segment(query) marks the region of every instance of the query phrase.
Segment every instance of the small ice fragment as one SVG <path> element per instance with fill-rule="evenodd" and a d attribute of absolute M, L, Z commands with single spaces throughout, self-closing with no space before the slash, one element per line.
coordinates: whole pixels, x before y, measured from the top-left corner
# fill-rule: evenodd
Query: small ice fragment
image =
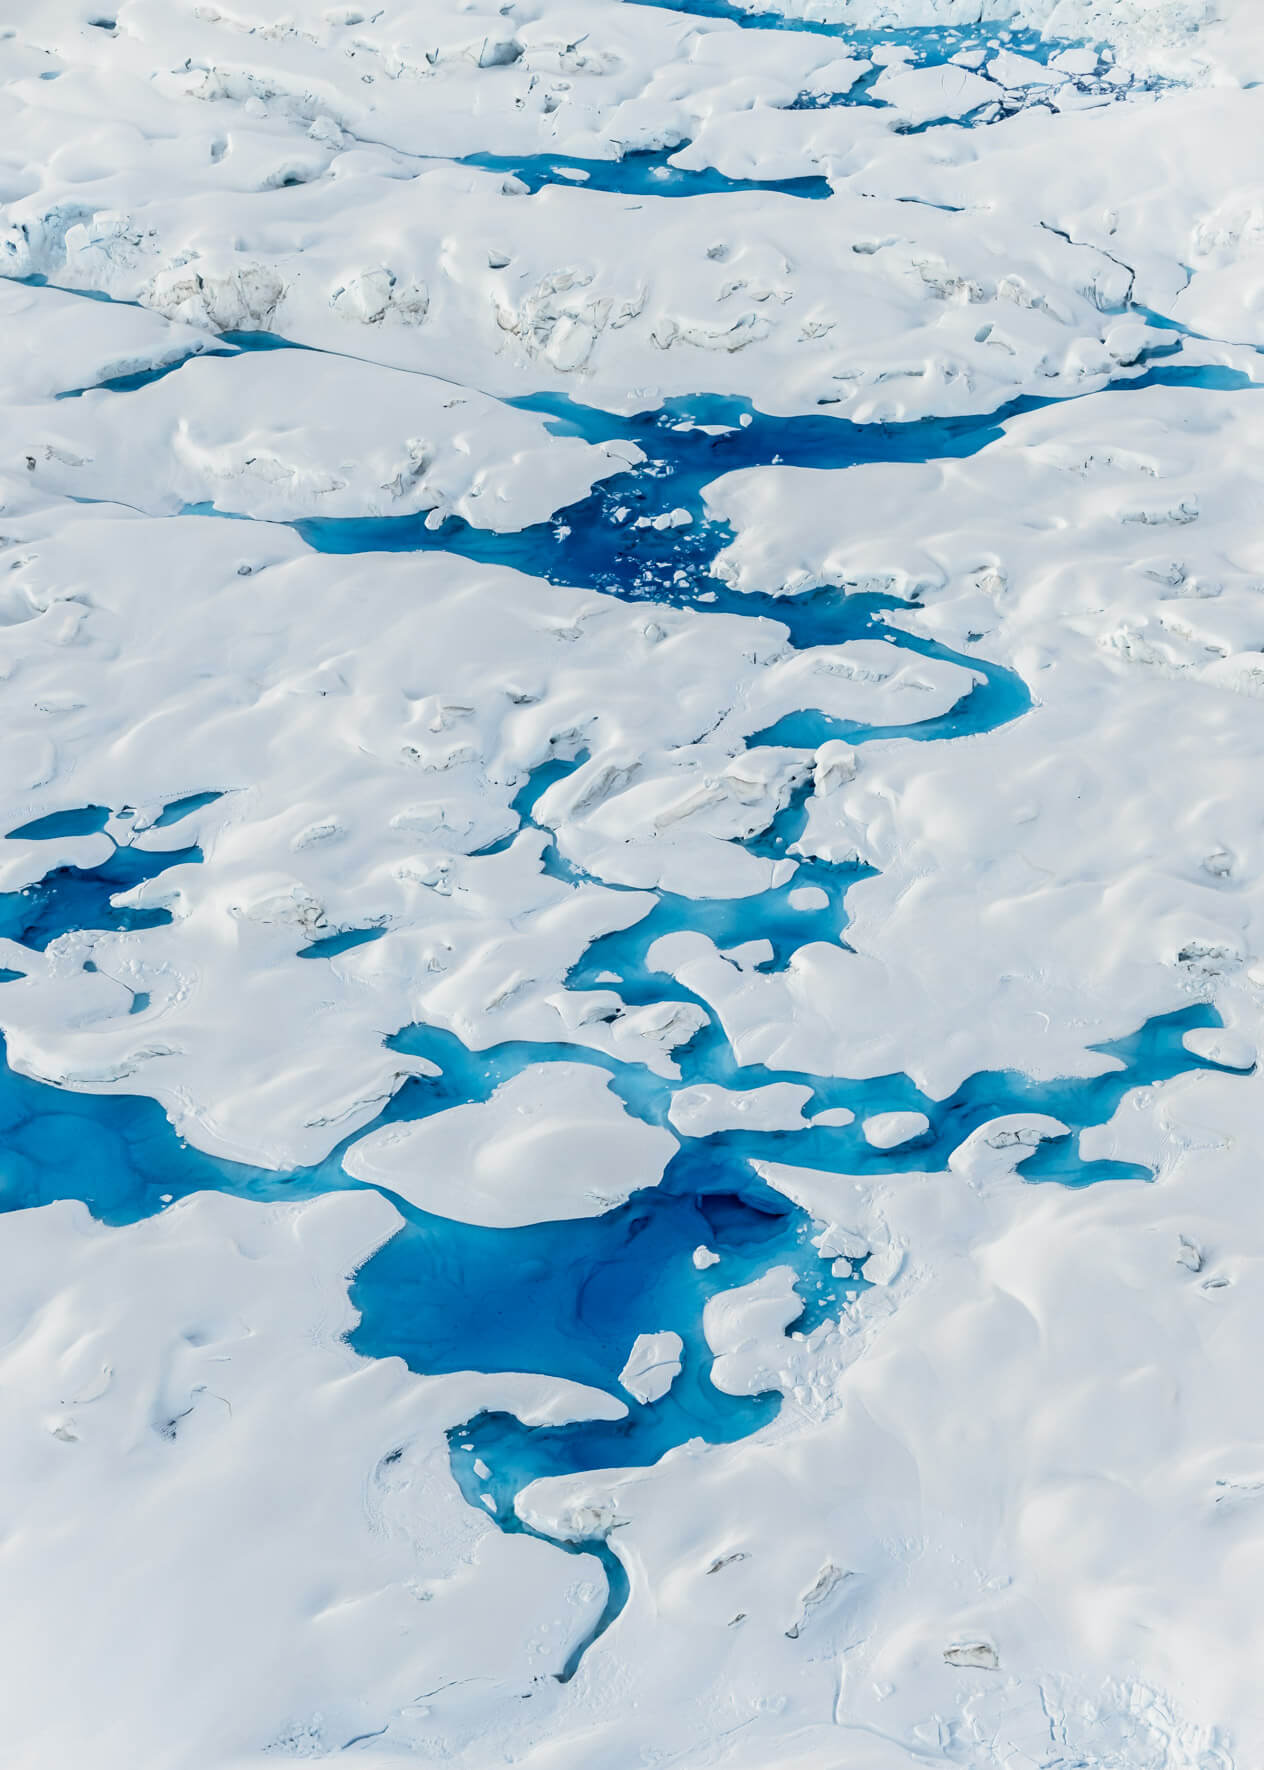
<path fill-rule="evenodd" d="M 692 1259 L 695 1269 L 704 1270 L 718 1264 L 720 1260 L 719 1254 L 704 1245 L 699 1245 L 693 1252 Z"/>
<path fill-rule="evenodd" d="M 788 902 L 795 910 L 804 912 L 828 908 L 829 900 L 828 893 L 819 886 L 807 885 L 793 889 L 788 895 Z"/>
<path fill-rule="evenodd" d="M 491 1473 L 490 1469 L 481 1458 L 476 1458 L 473 1464 L 473 1468 L 474 1472 L 479 1479 L 484 1481 L 488 1479 Z"/>
<path fill-rule="evenodd" d="M 845 1126 L 853 1122 L 856 1116 L 854 1112 L 844 1107 L 828 1108 L 814 1115 L 809 1122 L 814 1126 L 837 1127 Z"/>
<path fill-rule="evenodd" d="M 619 1379 L 621 1386 L 638 1401 L 647 1404 L 658 1401 L 668 1392 L 680 1371 L 683 1343 L 680 1334 L 668 1330 L 638 1335 Z"/>
<path fill-rule="evenodd" d="M 902 1112 L 897 1111 L 873 1115 L 863 1121 L 862 1129 L 867 1141 L 874 1147 L 885 1150 L 895 1148 L 923 1135 L 929 1128 L 929 1121 L 924 1114 L 912 1111 Z"/>

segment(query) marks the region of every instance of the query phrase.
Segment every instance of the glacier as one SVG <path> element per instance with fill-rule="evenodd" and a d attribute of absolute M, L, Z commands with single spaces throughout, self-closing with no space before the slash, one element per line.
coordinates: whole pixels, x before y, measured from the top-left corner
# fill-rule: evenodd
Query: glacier
<path fill-rule="evenodd" d="M 515 0 L 510 4 L 0 0 L 0 754 L 0 1379 L 5 1761 L 16 1769 L 251 1770 L 294 1759 L 564 1770 L 913 1770 L 914 1766 L 1247 1770 L 1264 1748 L 1255 1658 L 1264 1459 L 1254 1380 L 1264 1234 L 1256 1178 L 1264 976 L 1261 472 L 1264 24 L 1235 0 Z"/>

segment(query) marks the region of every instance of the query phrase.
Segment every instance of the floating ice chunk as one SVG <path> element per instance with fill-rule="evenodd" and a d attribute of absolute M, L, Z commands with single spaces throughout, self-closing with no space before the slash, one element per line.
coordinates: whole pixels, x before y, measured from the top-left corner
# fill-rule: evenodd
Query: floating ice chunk
<path fill-rule="evenodd" d="M 802 1109 L 813 1093 L 810 1087 L 791 1083 L 775 1083 L 748 1090 L 732 1090 L 717 1084 L 702 1084 L 678 1090 L 673 1097 L 667 1114 L 672 1127 L 686 1137 L 705 1137 L 724 1130 L 741 1128 L 762 1131 L 795 1130 L 803 1128 L 804 1122 Z"/>
<path fill-rule="evenodd" d="M 888 67 L 871 87 L 872 95 L 899 110 L 905 119 L 915 126 L 939 120 L 955 120 L 998 98 L 996 87 L 986 79 L 968 69 L 946 65 L 908 69 Z"/>
<path fill-rule="evenodd" d="M 873 1115 L 862 1122 L 862 1129 L 866 1139 L 873 1147 L 885 1150 L 895 1148 L 923 1135 L 929 1128 L 929 1120 L 924 1114 L 914 1111 L 895 1111 Z"/>
<path fill-rule="evenodd" d="M 1038 86 L 1059 86 L 1065 82 L 1069 72 L 1007 50 L 1003 50 L 988 63 L 987 73 L 990 78 L 1008 89 L 1020 89 Z"/>
<path fill-rule="evenodd" d="M 856 1114 L 845 1106 L 827 1109 L 812 1116 L 810 1123 L 815 1126 L 836 1127 L 842 1127 L 854 1122 Z"/>
<path fill-rule="evenodd" d="M 829 903 L 828 893 L 819 886 L 808 885 L 792 889 L 788 895 L 788 900 L 792 908 L 798 911 L 805 912 L 827 908 Z"/>
<path fill-rule="evenodd" d="M 638 1335 L 619 1378 L 620 1385 L 638 1401 L 648 1404 L 658 1401 L 669 1391 L 682 1367 L 683 1340 L 677 1332 L 666 1330 Z"/>
<path fill-rule="evenodd" d="M 854 749 L 840 740 L 831 739 L 819 747 L 816 754 L 813 784 L 815 795 L 819 797 L 855 779 L 858 768 L 858 760 Z"/>
<path fill-rule="evenodd" d="M 1086 48 L 1069 48 L 1055 54 L 1049 58 L 1049 65 L 1065 71 L 1069 75 L 1087 75 L 1095 72 L 1099 59 L 1096 51 Z"/>
<path fill-rule="evenodd" d="M 1206 1027 L 1189 1029 L 1183 1034 L 1182 1041 L 1185 1049 L 1195 1056 L 1230 1069 L 1247 1070 L 1254 1066 L 1257 1054 L 1254 1046 L 1243 1036 L 1225 1028 Z"/>
<path fill-rule="evenodd" d="M 505 1227 L 602 1215 L 639 1189 L 657 1184 L 677 1145 L 670 1133 L 633 1118 L 610 1092 L 608 1072 L 581 1063 L 532 1064 L 500 1086 L 488 1101 L 455 1107 L 420 1121 L 383 1127 L 353 1144 L 344 1157 L 344 1169 L 354 1177 L 383 1187 L 439 1217 L 490 1227 Z"/>
<path fill-rule="evenodd" d="M 699 1245 L 693 1252 L 692 1261 L 695 1268 L 699 1270 L 705 1270 L 719 1263 L 721 1258 L 719 1254 L 703 1245 Z"/>

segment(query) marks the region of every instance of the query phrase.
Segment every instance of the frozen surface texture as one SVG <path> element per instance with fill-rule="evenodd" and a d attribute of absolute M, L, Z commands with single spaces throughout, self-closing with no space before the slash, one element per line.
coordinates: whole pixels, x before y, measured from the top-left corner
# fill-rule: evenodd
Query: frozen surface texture
<path fill-rule="evenodd" d="M 0 1438 L 5 1454 L 0 1733 L 6 1770 L 260 1770 L 291 1759 L 536 1770 L 1254 1770 L 1264 1759 L 1258 1652 L 1264 1531 L 1262 1128 L 1264 659 L 1264 22 L 1245 0 L 515 0 L 509 4 L 0 0 Z"/>

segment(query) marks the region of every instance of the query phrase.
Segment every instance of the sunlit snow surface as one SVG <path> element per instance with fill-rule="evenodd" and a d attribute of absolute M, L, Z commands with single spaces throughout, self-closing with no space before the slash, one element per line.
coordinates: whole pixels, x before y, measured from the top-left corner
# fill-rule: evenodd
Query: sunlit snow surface
<path fill-rule="evenodd" d="M 1255 1656 L 1264 1464 L 1252 1351 L 1264 1326 L 1256 1149 L 1264 956 L 1260 331 L 1263 33 L 1248 8 L 1171 0 L 823 0 L 774 13 L 718 1 L 267 9 L 63 0 L 1 11 L 0 680 L 7 774 L 0 810 L 0 1433 L 7 1459 L 5 1761 L 210 1769 L 348 1754 L 369 1762 L 898 1770 L 921 1764 L 1244 1770 L 1264 1748 Z"/>

